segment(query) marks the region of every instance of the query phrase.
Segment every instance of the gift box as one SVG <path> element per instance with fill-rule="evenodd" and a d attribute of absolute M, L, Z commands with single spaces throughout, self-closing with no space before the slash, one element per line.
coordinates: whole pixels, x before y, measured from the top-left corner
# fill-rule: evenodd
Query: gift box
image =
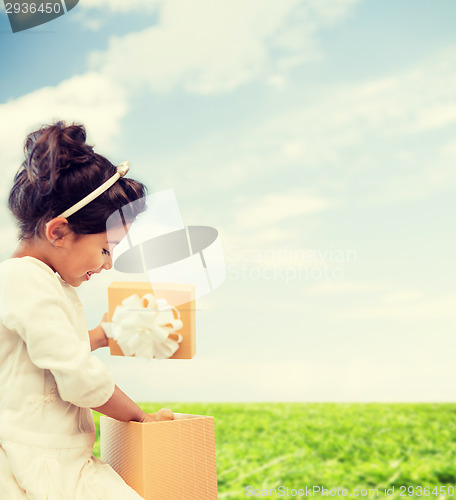
<path fill-rule="evenodd" d="M 113 282 L 108 288 L 108 321 L 112 322 L 112 318 L 117 307 L 121 305 L 123 300 L 135 294 L 141 297 L 151 292 L 156 299 L 165 299 L 169 305 L 176 307 L 179 312 L 183 327 L 176 332 L 181 335 L 182 339 L 178 349 L 169 359 L 189 359 L 193 358 L 196 352 L 195 304 L 195 286 L 188 284 L 162 283 L 136 282 Z M 109 338 L 109 346 L 111 355 L 118 355 L 123 356 L 124 354 L 115 340 Z"/>
<path fill-rule="evenodd" d="M 100 416 L 100 440 L 101 460 L 111 466 L 124 480 L 128 485 L 134 489 L 146 500 L 217 500 L 217 479 L 216 470 L 214 421 L 213 417 L 175 413 L 175 420 L 143 423 L 133 422 L 121 422 L 105 416 Z"/>

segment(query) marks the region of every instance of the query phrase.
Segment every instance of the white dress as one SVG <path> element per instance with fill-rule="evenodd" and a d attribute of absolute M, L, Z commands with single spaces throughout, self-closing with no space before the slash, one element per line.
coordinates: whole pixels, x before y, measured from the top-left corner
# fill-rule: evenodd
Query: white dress
<path fill-rule="evenodd" d="M 75 289 L 39 259 L 27 256 L 20 258 L 11 258 L 0 263 L 0 500 L 142 500 L 140 496 L 132 489 L 108 466 L 93 456 L 92 450 L 95 439 L 95 426 L 90 408 L 104 405 L 114 392 L 114 381 L 101 361 L 90 353 L 90 342 L 82 306 Z"/>

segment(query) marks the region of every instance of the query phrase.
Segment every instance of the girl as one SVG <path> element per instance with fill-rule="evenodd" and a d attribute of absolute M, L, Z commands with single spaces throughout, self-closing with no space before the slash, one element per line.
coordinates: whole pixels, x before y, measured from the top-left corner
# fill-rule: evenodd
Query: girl
<path fill-rule="evenodd" d="M 58 122 L 29 134 L 25 143 L 25 160 L 16 175 L 9 197 L 9 207 L 19 224 L 19 246 L 10 258 L 0 264 L 0 500 L 140 500 L 140 496 L 133 490 L 110 468 L 92 455 L 95 428 L 91 409 L 122 421 L 154 421 L 154 416 L 147 414 L 116 386 L 104 365 L 90 351 L 108 344 L 101 325 L 88 333 L 82 308 L 75 289 L 94 274 L 112 268 L 111 250 L 125 234 L 124 226 L 109 232 L 110 242 L 107 238 L 106 221 L 110 214 L 121 208 L 128 226 L 139 213 L 137 204 L 128 204 L 145 196 L 145 185 L 125 177 L 125 170 L 117 168 L 87 144 L 84 126 Z M 93 200 L 77 204 L 92 192 Z"/>

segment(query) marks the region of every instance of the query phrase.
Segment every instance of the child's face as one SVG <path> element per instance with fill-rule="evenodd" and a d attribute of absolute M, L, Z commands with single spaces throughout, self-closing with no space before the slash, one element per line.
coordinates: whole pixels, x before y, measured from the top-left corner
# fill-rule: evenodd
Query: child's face
<path fill-rule="evenodd" d="M 120 226 L 117 230 L 109 229 L 109 242 L 107 232 L 77 236 L 73 233 L 70 234 L 66 247 L 65 255 L 61 255 L 58 271 L 61 277 L 69 284 L 75 287 L 79 286 L 84 282 L 89 280 L 91 274 L 100 272 L 104 269 L 111 269 L 112 265 L 112 252 L 115 245 L 118 244 L 125 235 L 125 230 Z"/>

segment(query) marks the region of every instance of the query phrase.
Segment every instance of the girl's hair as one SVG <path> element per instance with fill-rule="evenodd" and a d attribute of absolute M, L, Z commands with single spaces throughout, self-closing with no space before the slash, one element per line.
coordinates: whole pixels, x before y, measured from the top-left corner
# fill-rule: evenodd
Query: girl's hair
<path fill-rule="evenodd" d="M 86 196 L 116 173 L 116 167 L 107 159 L 93 151 L 93 147 L 86 143 L 86 132 L 84 126 L 75 124 L 67 126 L 65 122 L 59 121 L 54 124 L 44 126 L 28 135 L 24 144 L 25 159 L 15 176 L 8 202 L 10 210 L 19 223 L 19 240 L 28 240 L 42 235 L 46 223 Z M 144 199 L 146 192 L 146 185 L 127 177 L 122 177 L 111 187 L 84 207 L 67 218 L 71 230 L 77 234 L 94 234 L 106 231 L 106 221 L 111 214 L 121 208 L 127 223 L 133 221 L 137 215 L 147 208 Z M 130 203 L 140 199 L 137 203 Z"/>

